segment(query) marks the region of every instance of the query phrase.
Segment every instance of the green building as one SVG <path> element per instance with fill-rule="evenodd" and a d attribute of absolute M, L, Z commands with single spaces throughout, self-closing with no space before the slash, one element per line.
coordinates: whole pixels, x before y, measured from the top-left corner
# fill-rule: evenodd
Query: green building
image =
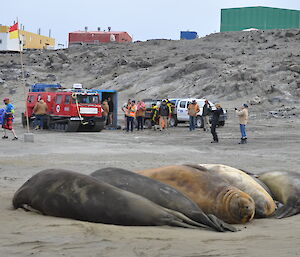
<path fill-rule="evenodd" d="M 228 31 L 238 31 L 246 29 L 253 28 L 264 30 L 269 29 L 279 29 L 300 28 L 300 10 L 295 10 L 276 8 L 258 6 L 256 7 L 233 8 L 221 9 L 221 23 L 220 30 L 221 32 Z"/>

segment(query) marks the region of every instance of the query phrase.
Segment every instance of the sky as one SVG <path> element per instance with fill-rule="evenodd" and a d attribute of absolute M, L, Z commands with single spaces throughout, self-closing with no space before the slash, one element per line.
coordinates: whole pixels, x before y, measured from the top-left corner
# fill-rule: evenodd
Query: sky
<path fill-rule="evenodd" d="M 132 36 L 134 41 L 140 40 L 143 41 L 150 39 L 169 39 L 178 40 L 180 37 L 180 31 L 196 31 L 200 37 L 220 31 L 220 13 L 222 8 L 228 8 L 258 6 L 263 6 L 292 9 L 300 10 L 300 0 L 203 0 L 105 0 L 53 0 L 49 1 L 33 0 L 15 0 L 13 1 L 1 0 L 0 9 L 0 24 L 4 25 L 11 26 L 17 18 L 20 24 L 24 25 L 26 31 L 36 33 L 40 27 L 42 35 L 49 36 L 49 30 L 51 30 L 51 37 L 56 38 L 56 45 L 61 44 L 66 46 L 68 39 L 68 33 L 79 30 L 83 30 L 87 26 L 89 31 L 96 31 L 99 26 L 102 30 L 106 30 L 109 25 L 113 31 L 126 31 Z"/>

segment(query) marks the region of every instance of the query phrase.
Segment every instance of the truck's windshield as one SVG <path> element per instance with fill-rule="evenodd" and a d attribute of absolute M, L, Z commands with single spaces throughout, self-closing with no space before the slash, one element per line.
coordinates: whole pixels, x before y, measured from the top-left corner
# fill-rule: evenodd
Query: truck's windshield
<path fill-rule="evenodd" d="M 81 95 L 79 94 L 75 97 L 77 97 L 77 100 L 79 104 L 97 104 L 101 103 L 99 101 L 99 96 L 97 95 Z M 73 103 L 76 103 L 76 98 L 73 98 Z"/>

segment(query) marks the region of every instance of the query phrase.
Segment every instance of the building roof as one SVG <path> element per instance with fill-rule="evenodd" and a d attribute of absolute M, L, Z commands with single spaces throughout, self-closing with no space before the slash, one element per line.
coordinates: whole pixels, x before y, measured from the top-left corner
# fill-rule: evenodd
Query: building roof
<path fill-rule="evenodd" d="M 240 7 L 226 8 L 222 8 L 221 10 L 236 9 L 240 9 L 251 8 L 255 9 L 256 8 L 261 8 L 276 9 L 286 10 L 295 11 L 300 11 L 296 9 L 281 8 L 277 7 L 260 6 L 246 6 L 244 7 Z"/>
<path fill-rule="evenodd" d="M 75 31 L 73 32 L 69 32 L 72 33 L 83 33 L 81 34 L 87 33 L 92 34 L 90 33 L 95 34 L 115 34 L 128 33 L 124 31 L 86 31 L 88 32 L 84 31 Z"/>

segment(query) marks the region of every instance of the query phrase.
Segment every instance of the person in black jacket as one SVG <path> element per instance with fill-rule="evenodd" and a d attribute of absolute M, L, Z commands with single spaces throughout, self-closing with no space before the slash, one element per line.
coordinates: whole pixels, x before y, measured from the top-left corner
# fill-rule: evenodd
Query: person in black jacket
<path fill-rule="evenodd" d="M 211 112 L 212 108 L 211 110 L 211 105 L 209 103 L 207 99 L 206 98 L 205 103 L 203 107 L 202 118 L 203 116 L 203 130 L 205 131 L 209 131 L 210 126 L 209 119 Z"/>
<path fill-rule="evenodd" d="M 107 125 L 112 125 L 113 123 L 113 116 L 114 108 L 114 104 L 111 98 L 112 97 L 108 97 L 107 101 L 109 108 L 108 118 L 107 121 Z"/>
<path fill-rule="evenodd" d="M 217 133 L 216 132 L 216 127 L 218 124 L 220 115 L 223 114 L 223 109 L 222 109 L 220 104 L 215 104 L 216 109 L 214 110 L 212 110 L 212 119 L 211 128 L 211 132 L 213 136 L 213 141 L 210 143 L 217 143 L 219 142 Z"/>
<path fill-rule="evenodd" d="M 165 129 L 167 130 L 168 126 L 168 118 L 170 114 L 170 107 L 168 106 L 166 101 L 164 100 L 163 100 L 159 109 L 158 113 L 160 117 L 159 120 L 160 130 Z"/>

